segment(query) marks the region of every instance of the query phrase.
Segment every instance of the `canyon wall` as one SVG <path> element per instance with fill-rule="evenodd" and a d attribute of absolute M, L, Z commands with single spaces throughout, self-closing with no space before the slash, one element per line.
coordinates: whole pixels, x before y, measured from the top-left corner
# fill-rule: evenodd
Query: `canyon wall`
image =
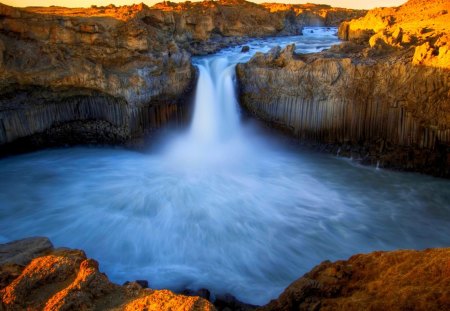
<path fill-rule="evenodd" d="M 283 50 L 275 49 L 265 55 L 257 54 L 246 64 L 240 64 L 237 68 L 241 94 L 241 104 L 256 116 L 290 133 L 302 142 L 318 146 L 332 153 L 359 159 L 364 163 L 385 167 L 423 172 L 440 176 L 450 177 L 450 68 L 415 62 L 418 46 L 413 44 L 402 46 L 389 45 L 367 37 L 365 31 L 357 31 L 360 35 L 353 40 L 318 54 L 299 55 L 294 52 L 295 46 L 290 46 Z M 445 54 L 433 54 L 430 58 L 446 57 Z M 356 21 L 360 24 L 366 17 Z M 384 30 L 385 34 L 394 32 Z M 441 41 L 445 34 L 440 34 Z M 415 40 L 420 45 L 425 43 Z"/>
<path fill-rule="evenodd" d="M 212 1 L 176 3 L 166 2 L 150 7 L 143 4 L 119 7 L 113 6 L 69 9 L 60 7 L 32 7 L 20 9 L 0 4 L 0 152 L 19 151 L 47 146 L 84 143 L 101 144 L 124 144 L 142 137 L 171 122 L 186 122 L 190 112 L 189 98 L 196 80 L 196 70 L 191 64 L 190 53 L 198 55 L 214 52 L 223 47 L 242 42 L 251 37 L 301 33 L 301 25 L 289 17 L 291 12 L 272 12 L 263 6 L 241 0 Z"/>

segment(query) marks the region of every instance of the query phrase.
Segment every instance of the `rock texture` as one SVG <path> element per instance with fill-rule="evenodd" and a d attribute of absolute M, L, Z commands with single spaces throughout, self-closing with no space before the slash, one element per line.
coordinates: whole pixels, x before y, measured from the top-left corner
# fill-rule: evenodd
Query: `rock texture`
<path fill-rule="evenodd" d="M 0 146 L 14 142 L 23 146 L 45 142 L 51 137 L 66 144 L 82 142 L 103 143 L 122 143 L 151 131 L 182 113 L 181 103 L 185 101 L 184 96 L 195 81 L 195 71 L 190 62 L 189 54 L 179 49 L 174 41 L 160 30 L 146 24 L 143 19 L 148 8 L 142 5 L 118 8 L 90 9 L 38 8 L 17 9 L 0 4 Z M 20 138 L 26 138 L 21 143 Z"/>
<path fill-rule="evenodd" d="M 25 267 L 20 264 L 13 258 L 7 263 L 0 264 L 0 310 L 184 310 L 197 310 L 201 311 L 215 310 L 212 304 L 202 298 L 179 295 L 167 290 L 159 290 L 143 289 L 137 282 L 131 282 L 124 286 L 120 286 L 112 283 L 108 280 L 107 276 L 99 271 L 98 263 L 92 259 L 88 259 L 83 251 L 66 249 L 48 249 L 46 254 L 36 254 L 37 257 L 26 263 Z M 14 252 L 21 250 L 25 253 L 29 254 L 31 250 L 38 248 L 45 242 L 41 239 L 27 240 L 10 243 L 8 248 L 14 247 Z"/>
<path fill-rule="evenodd" d="M 369 11 L 367 15 L 359 19 L 345 22 L 340 26 L 339 35 L 343 40 L 351 40 L 364 42 L 368 40 L 371 47 L 375 49 L 382 50 L 387 48 L 396 49 L 412 48 L 415 52 L 412 61 L 413 64 L 430 66 L 450 69 L 450 2 L 446 0 L 434 0 L 430 1 L 418 0 L 411 0 L 399 7 L 393 8 L 382 8 Z"/>
<path fill-rule="evenodd" d="M 262 6 L 270 10 L 270 12 L 288 13 L 293 15 L 295 20 L 295 24 L 302 26 L 331 26 L 335 27 L 339 26 L 342 22 L 357 18 L 364 16 L 368 12 L 365 10 L 358 10 L 343 8 L 337 8 L 326 5 L 314 4 L 310 3 L 302 4 L 266 3 L 263 3 Z"/>
<path fill-rule="evenodd" d="M 450 249 L 429 249 L 422 251 L 403 250 L 388 252 L 376 252 L 368 254 L 356 255 L 347 260 L 334 262 L 325 261 L 291 284 L 277 299 L 260 309 L 261 311 L 302 310 L 441 310 L 448 310 L 450 306 Z"/>
<path fill-rule="evenodd" d="M 325 261 L 286 288 L 279 298 L 260 308 L 240 302 L 230 295 L 216 297 L 215 306 L 208 302 L 209 292 L 205 288 L 196 292 L 186 291 L 187 296 L 173 293 L 167 290 L 155 290 L 142 288 L 143 281 L 127 282 L 122 286 L 111 283 L 105 274 L 101 273 L 97 261 L 87 258 L 83 251 L 68 249 L 54 249 L 46 238 L 31 238 L 0 245 L 3 258 L 0 264 L 0 310 L 179 310 L 232 310 L 259 310 L 263 311 L 276 310 L 447 310 L 450 306 L 450 249 L 429 249 L 421 251 L 404 250 L 356 255 L 347 260 L 333 262 Z"/>
<path fill-rule="evenodd" d="M 396 47 L 388 45 L 369 45 L 368 38 L 361 35 L 356 39 L 321 53 L 309 55 L 296 55 L 292 46 L 282 51 L 278 48 L 273 50 L 266 55 L 258 54 L 246 64 L 239 64 L 237 69 L 241 92 L 241 103 L 252 113 L 274 125 L 283 128 L 303 142 L 312 144 L 334 153 L 359 159 L 366 163 L 392 168 L 418 171 L 446 177 L 450 177 L 450 68 L 423 64 L 418 66 L 414 60 L 417 46 Z M 446 8 L 447 4 L 436 0 L 435 5 Z"/>

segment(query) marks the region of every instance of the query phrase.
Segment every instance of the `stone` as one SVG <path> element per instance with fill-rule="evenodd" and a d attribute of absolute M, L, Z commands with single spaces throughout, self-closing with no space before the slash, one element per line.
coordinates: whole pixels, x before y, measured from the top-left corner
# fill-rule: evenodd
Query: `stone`
<path fill-rule="evenodd" d="M 322 263 L 291 284 L 278 298 L 258 310 L 264 311 L 281 310 L 402 310 L 410 309 L 419 310 L 444 310 L 450 308 L 450 249 L 430 249 L 421 251 L 403 250 L 387 252 L 375 252 L 368 254 L 361 254 L 353 256 L 347 260 L 343 260 L 332 263 L 328 261 Z"/>
<path fill-rule="evenodd" d="M 241 50 L 242 53 L 249 52 L 250 48 L 249 46 L 243 46 Z"/>
<path fill-rule="evenodd" d="M 407 33 L 413 34 L 409 24 L 414 24 L 418 4 L 424 7 L 423 14 L 430 14 L 448 3 L 439 0 L 428 3 L 420 0 L 414 0 L 397 9 L 374 9 L 361 19 L 343 23 L 340 32 L 351 39 L 320 53 L 299 55 L 295 53 L 295 47 L 289 46 L 282 50 L 276 48 L 265 54 L 257 53 L 247 64 L 237 64 L 237 75 L 240 93 L 240 102 L 244 109 L 273 126 L 294 136 L 301 143 L 336 152 L 339 148 L 353 150 L 340 155 L 359 158 L 363 164 L 376 165 L 386 168 L 415 171 L 446 177 L 450 176 L 450 93 L 450 58 L 448 33 L 440 34 L 437 39 L 433 30 L 430 37 L 419 37 L 409 41 L 409 46 L 403 44 Z M 438 23 L 432 19 L 418 22 L 423 24 Z M 399 12 L 411 14 L 399 17 Z M 376 25 L 369 29 L 362 26 Z"/>
<path fill-rule="evenodd" d="M 7 263 L 11 264 L 20 265 L 26 265 L 33 259 L 52 250 L 53 250 L 53 246 L 49 239 L 45 237 L 33 237 L 20 240 L 13 241 L 5 244 L 0 244 L 0 265 L 3 265 Z"/>
<path fill-rule="evenodd" d="M 105 274 L 100 272 L 98 263 L 92 259 L 88 259 L 83 251 L 66 249 L 54 250 L 43 256 L 33 259 L 26 267 L 22 267 L 19 276 L 16 270 L 10 268 L 10 277 L 14 280 L 4 287 L 0 287 L 0 305 L 7 310 L 41 309 L 48 310 L 145 310 L 149 308 L 153 310 L 177 310 L 202 311 L 215 310 L 213 305 L 206 300 L 199 297 L 189 297 L 175 294 L 167 290 L 156 290 L 146 289 L 134 282 L 125 286 L 121 286 L 111 283 Z M 4 280 L 1 273 L 6 273 L 5 265 L 0 265 L 0 281 Z"/>
<path fill-rule="evenodd" d="M 227 310 L 240 311 L 249 311 L 256 310 L 257 306 L 251 305 L 240 301 L 230 294 L 226 294 L 224 295 L 217 295 L 214 304 L 217 310 L 222 311 L 222 310 L 227 311 Z"/>
<path fill-rule="evenodd" d="M 181 294 L 188 296 L 196 296 L 201 297 L 207 300 L 210 300 L 211 295 L 209 290 L 204 288 L 202 288 L 198 290 L 194 290 L 186 289 L 181 292 Z"/>

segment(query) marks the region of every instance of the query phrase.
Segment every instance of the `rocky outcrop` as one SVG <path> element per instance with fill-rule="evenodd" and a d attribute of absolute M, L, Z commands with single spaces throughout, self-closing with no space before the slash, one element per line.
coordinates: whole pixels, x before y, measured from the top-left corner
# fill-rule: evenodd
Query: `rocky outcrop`
<path fill-rule="evenodd" d="M 243 0 L 220 0 L 216 1 L 188 2 L 176 3 L 169 1 L 157 4 L 150 9 L 152 17 L 147 19 L 148 23 L 173 35 L 174 40 L 182 47 L 194 54 L 205 54 L 214 52 L 223 47 L 244 42 L 247 37 L 254 37 L 273 36 L 282 34 L 287 35 L 301 34 L 302 25 L 298 25 L 284 14 L 272 13 L 261 5 Z"/>
<path fill-rule="evenodd" d="M 429 249 L 421 251 L 405 250 L 354 255 L 350 259 L 333 262 L 325 261 L 288 286 L 279 298 L 260 308 L 240 302 L 230 295 L 216 297 L 214 306 L 208 301 L 210 294 L 204 289 L 197 292 L 186 291 L 186 295 L 176 294 L 168 290 L 157 290 L 147 289 L 144 281 L 128 282 L 121 286 L 110 282 L 105 274 L 101 273 L 97 261 L 87 258 L 83 251 L 64 248 L 55 250 L 47 238 L 31 238 L 0 245 L 2 260 L 0 264 L 0 310 L 170 310 L 263 310 L 415 310 L 447 310 L 450 305 L 450 249 Z"/>
<path fill-rule="evenodd" d="M 312 4 L 313 3 L 300 4 L 266 3 L 261 4 L 271 12 L 294 14 L 295 24 L 302 26 L 320 26 L 335 27 L 339 26 L 342 22 L 357 18 L 364 16 L 368 12 L 365 10 L 359 10 L 343 8 L 336 8 L 328 5 Z"/>
<path fill-rule="evenodd" d="M 367 15 L 361 18 L 343 23 L 339 29 L 339 37 L 344 40 L 350 40 L 364 42 L 369 42 L 371 48 L 382 50 L 389 46 L 392 49 L 399 49 L 412 48 L 415 52 L 412 61 L 413 64 L 430 66 L 450 69 L 450 29 L 449 25 L 450 9 L 450 2 L 446 0 L 435 0 L 431 1 L 419 0 L 410 0 L 405 4 L 397 8 L 381 8 L 369 11 Z"/>
<path fill-rule="evenodd" d="M 279 297 L 260 310 L 264 311 L 299 310 L 438 310 L 448 310 L 450 306 L 450 249 L 429 249 L 421 251 L 404 250 L 388 252 L 377 252 L 353 256 L 347 260 L 334 262 L 325 261 L 291 284 Z"/>
<path fill-rule="evenodd" d="M 95 260 L 87 258 L 83 251 L 78 250 L 46 248 L 46 253 L 35 253 L 36 257 L 28 262 L 16 261 L 18 250 L 29 255 L 34 249 L 42 248 L 42 244 L 49 243 L 41 238 L 14 242 L 6 246 L 0 245 L 1 250 L 8 254 L 8 249 L 14 249 L 15 256 L 10 256 L 9 260 L 0 264 L 0 310 L 113 310 L 215 310 L 212 304 L 202 298 L 179 295 L 167 290 L 159 290 L 145 289 L 135 281 L 122 286 L 111 283 L 105 274 L 100 272 L 98 264 Z"/>
<path fill-rule="evenodd" d="M 399 169 L 418 171 L 446 177 L 450 177 L 450 68 L 418 65 L 413 61 L 416 50 L 415 46 L 371 45 L 361 38 L 370 39 L 360 31 L 351 35 L 359 38 L 321 53 L 309 55 L 296 55 L 292 46 L 283 50 L 275 49 L 266 55 L 258 54 L 246 64 L 239 64 L 237 69 L 241 93 L 241 104 L 254 114 L 268 122 L 284 129 L 305 143 L 313 144 L 334 153 L 359 159 L 364 163 Z M 372 20 L 370 11 L 366 18 Z"/>
<path fill-rule="evenodd" d="M 189 54 L 179 49 L 174 41 L 162 31 L 146 24 L 142 17 L 148 8 L 143 5 L 100 10 L 88 9 L 41 8 L 19 9 L 0 4 L 0 145 L 6 150 L 13 143 L 23 146 L 59 143 L 68 144 L 82 142 L 105 143 L 123 143 L 152 131 L 182 113 L 182 103 L 186 101 L 184 97 L 195 81 L 195 71 L 190 62 Z"/>

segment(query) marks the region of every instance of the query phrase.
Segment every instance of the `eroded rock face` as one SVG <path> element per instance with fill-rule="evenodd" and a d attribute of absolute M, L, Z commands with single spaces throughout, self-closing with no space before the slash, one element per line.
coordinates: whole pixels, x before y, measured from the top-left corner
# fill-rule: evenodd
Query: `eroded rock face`
<path fill-rule="evenodd" d="M 191 297 L 175 294 L 167 290 L 158 290 L 144 289 L 137 283 L 132 282 L 123 287 L 112 283 L 108 280 L 107 276 L 99 271 L 98 263 L 92 259 L 88 259 L 83 251 L 66 249 L 53 249 L 42 255 L 32 260 L 25 267 L 13 262 L 6 264 L 0 265 L 0 276 L 9 274 L 10 278 L 3 278 L 4 282 L 0 284 L 0 295 L 1 301 L 0 310 L 96 310 L 215 310 L 211 303 L 199 297 Z M 28 252 L 35 247 L 28 248 L 15 241 L 16 249 L 21 247 L 24 252 Z M 33 242 L 39 244 L 37 240 Z"/>
<path fill-rule="evenodd" d="M 382 8 L 369 11 L 366 16 L 342 24 L 339 29 L 339 37 L 344 40 L 353 40 L 363 42 L 369 41 L 370 47 L 378 49 L 385 49 L 387 46 L 395 49 L 412 48 L 416 51 L 412 60 L 413 64 L 430 66 L 450 69 L 450 27 L 449 23 L 450 13 L 450 2 L 446 0 L 434 0 L 430 1 L 422 0 L 410 0 L 405 4 L 397 8 Z"/>
<path fill-rule="evenodd" d="M 422 48 L 411 43 L 401 45 L 407 36 L 406 29 L 386 30 L 395 28 L 395 17 L 374 18 L 381 12 L 402 12 L 402 7 L 370 11 L 365 18 L 350 23 L 373 25 L 369 36 L 364 26 L 346 33 L 351 40 L 322 53 L 307 55 L 296 55 L 292 46 L 282 51 L 275 49 L 266 55 L 258 54 L 246 64 L 238 65 L 237 69 L 241 92 L 241 104 L 252 113 L 274 125 L 283 128 L 303 142 L 312 144 L 334 153 L 359 159 L 364 163 L 399 169 L 418 171 L 446 177 L 450 177 L 450 66 L 442 68 L 431 63 L 417 65 L 416 54 Z M 428 42 L 416 41 L 420 44 L 438 44 L 429 38 Z M 424 48 L 424 55 L 435 55 Z M 434 1 L 440 5 L 442 1 Z M 445 35 L 440 35 L 442 41 Z"/>
<path fill-rule="evenodd" d="M 159 127 L 182 113 L 182 103 L 187 101 L 185 97 L 195 82 L 195 70 L 190 62 L 190 55 L 179 48 L 172 38 L 159 29 L 149 26 L 143 20 L 149 9 L 143 5 L 118 8 L 89 9 L 40 8 L 18 9 L 0 4 L 0 146 L 25 138 L 37 145 L 49 138 L 62 141 L 66 144 L 81 142 L 106 143 L 123 143 Z"/>
<path fill-rule="evenodd" d="M 376 252 L 368 254 L 356 255 L 347 260 L 334 262 L 325 261 L 291 284 L 277 299 L 260 309 L 265 311 L 274 310 L 280 311 L 285 310 L 447 310 L 450 306 L 450 249 L 430 249 L 422 251 L 405 250 L 388 252 Z"/>
<path fill-rule="evenodd" d="M 266 3 L 261 4 L 272 12 L 285 13 L 292 13 L 295 18 L 295 24 L 303 26 L 339 26 L 342 22 L 357 18 L 364 16 L 368 12 L 365 10 L 360 10 L 341 8 L 335 8 L 328 5 L 312 4 L 313 3 L 301 4 Z"/>

